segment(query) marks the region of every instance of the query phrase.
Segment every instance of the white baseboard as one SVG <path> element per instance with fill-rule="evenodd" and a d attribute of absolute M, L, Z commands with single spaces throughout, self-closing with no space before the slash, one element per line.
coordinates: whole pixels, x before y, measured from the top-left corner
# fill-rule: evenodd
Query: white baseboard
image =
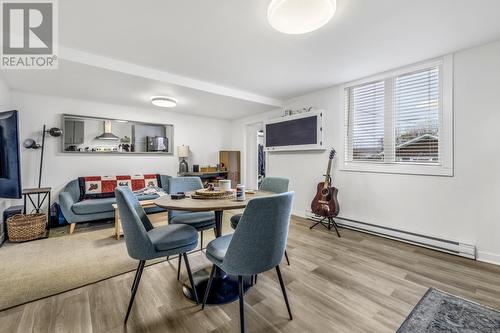
<path fill-rule="evenodd" d="M 500 256 L 499 254 L 495 254 L 482 251 L 477 251 L 477 260 L 480 261 L 497 265 L 500 265 Z"/>
<path fill-rule="evenodd" d="M 476 249 L 475 245 L 465 243 L 455 240 L 445 239 L 431 235 L 419 234 L 412 232 L 383 226 L 355 220 L 338 217 L 335 220 L 339 226 L 367 233 L 408 243 L 427 248 L 460 256 L 472 259 L 477 259 Z M 300 217 L 304 217 L 318 222 L 318 217 L 315 217 L 311 212 L 305 211 L 294 210 L 293 214 Z M 485 255 L 484 258 L 490 262 L 497 260 L 500 264 L 500 256 L 494 257 L 494 255 Z"/>

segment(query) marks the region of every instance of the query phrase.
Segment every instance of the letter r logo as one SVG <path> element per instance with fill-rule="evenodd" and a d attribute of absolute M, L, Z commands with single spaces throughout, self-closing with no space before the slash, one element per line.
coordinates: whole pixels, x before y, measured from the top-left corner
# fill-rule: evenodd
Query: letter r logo
<path fill-rule="evenodd" d="M 4 1 L 2 4 L 2 24 L 3 54 L 53 54 L 53 4 L 49 2 L 33 2 L 33 3 L 9 1 Z"/>

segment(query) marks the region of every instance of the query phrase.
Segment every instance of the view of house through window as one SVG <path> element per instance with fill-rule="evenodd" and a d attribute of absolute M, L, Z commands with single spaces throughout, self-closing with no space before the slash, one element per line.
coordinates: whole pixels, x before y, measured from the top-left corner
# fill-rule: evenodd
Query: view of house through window
<path fill-rule="evenodd" d="M 440 142 L 439 138 L 440 122 L 440 66 L 433 66 L 428 68 L 422 69 L 376 81 L 345 88 L 346 128 L 346 141 L 345 160 L 353 162 L 404 163 L 431 164 L 440 164 Z"/>
<path fill-rule="evenodd" d="M 425 70 L 397 77 L 395 83 L 395 162 L 401 162 L 409 161 L 414 162 L 435 163 L 439 162 L 439 67 L 435 67 Z"/>

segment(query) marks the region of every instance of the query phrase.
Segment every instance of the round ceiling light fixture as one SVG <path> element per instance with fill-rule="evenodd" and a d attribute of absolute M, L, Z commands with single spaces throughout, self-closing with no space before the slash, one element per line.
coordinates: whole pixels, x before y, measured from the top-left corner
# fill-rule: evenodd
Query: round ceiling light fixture
<path fill-rule="evenodd" d="M 171 97 L 161 96 L 154 96 L 152 97 L 151 98 L 151 103 L 156 106 L 161 107 L 168 108 L 172 108 L 177 106 L 177 100 Z"/>
<path fill-rule="evenodd" d="M 318 29 L 328 23 L 335 13 L 336 9 L 336 0 L 272 0 L 268 8 L 267 15 L 270 25 L 275 29 L 283 33 L 290 34 L 304 34 Z"/>

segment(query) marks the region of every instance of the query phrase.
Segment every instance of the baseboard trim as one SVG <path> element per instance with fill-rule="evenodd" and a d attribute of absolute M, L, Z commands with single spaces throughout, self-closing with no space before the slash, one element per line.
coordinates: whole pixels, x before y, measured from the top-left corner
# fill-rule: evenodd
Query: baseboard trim
<path fill-rule="evenodd" d="M 431 249 L 477 260 L 477 254 L 475 245 L 463 243 L 459 241 L 446 239 L 439 237 L 422 234 L 374 224 L 355 220 L 341 217 L 334 218 L 340 227 L 346 228 L 379 236 Z M 309 212 L 301 212 L 294 209 L 293 214 L 300 217 L 306 218 L 312 221 L 317 221 L 320 219 Z M 498 259 L 490 257 L 489 257 L 492 262 Z"/>
<path fill-rule="evenodd" d="M 497 265 L 500 265 L 500 255 L 486 252 L 482 251 L 477 251 L 477 260 L 479 261 Z"/>

